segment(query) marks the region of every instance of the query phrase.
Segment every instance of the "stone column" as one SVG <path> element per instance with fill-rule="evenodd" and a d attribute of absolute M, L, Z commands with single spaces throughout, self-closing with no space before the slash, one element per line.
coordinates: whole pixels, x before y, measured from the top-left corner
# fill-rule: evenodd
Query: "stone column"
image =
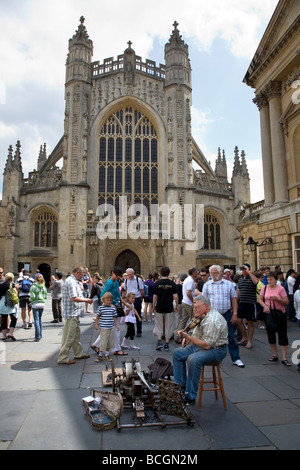
<path fill-rule="evenodd" d="M 287 164 L 283 129 L 280 123 L 280 119 L 282 114 L 281 93 L 281 82 L 277 81 L 271 81 L 267 86 L 267 93 L 269 98 L 270 120 L 271 134 L 272 148 L 273 170 L 275 197 L 275 203 L 281 203 L 288 202 L 287 175 Z"/>
<path fill-rule="evenodd" d="M 267 99 L 265 95 L 261 91 L 256 97 L 253 101 L 258 106 L 260 113 L 261 142 L 262 153 L 263 175 L 264 184 L 265 204 L 266 206 L 270 206 L 274 204 L 275 198 L 274 187 L 273 170 L 272 155 L 271 134 L 270 125 L 269 104 Z"/>

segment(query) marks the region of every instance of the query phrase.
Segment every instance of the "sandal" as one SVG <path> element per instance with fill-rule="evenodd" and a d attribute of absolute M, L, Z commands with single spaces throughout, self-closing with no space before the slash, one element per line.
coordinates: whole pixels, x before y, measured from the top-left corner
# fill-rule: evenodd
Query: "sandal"
<path fill-rule="evenodd" d="M 273 355 L 269 360 L 271 362 L 277 362 L 278 361 L 278 357 L 277 357 Z"/>
<path fill-rule="evenodd" d="M 99 349 L 97 347 L 93 345 L 91 345 L 90 348 L 96 352 L 98 354 L 99 353 Z"/>
<path fill-rule="evenodd" d="M 282 361 L 281 361 L 283 365 L 285 365 L 287 367 L 291 367 L 291 364 L 286 360 Z"/>
<path fill-rule="evenodd" d="M 114 355 L 119 356 L 123 356 L 128 355 L 128 353 L 124 351 L 118 351 L 114 352 Z"/>

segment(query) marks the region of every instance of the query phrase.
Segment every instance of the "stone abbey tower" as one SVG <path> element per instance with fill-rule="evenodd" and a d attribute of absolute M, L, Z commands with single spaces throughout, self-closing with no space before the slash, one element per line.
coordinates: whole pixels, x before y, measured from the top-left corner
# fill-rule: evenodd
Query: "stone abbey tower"
<path fill-rule="evenodd" d="M 131 267 L 145 276 L 167 264 L 173 276 L 193 266 L 200 268 L 208 264 L 217 263 L 227 267 L 239 264 L 239 234 L 237 230 L 241 208 L 250 203 L 250 184 L 244 151 L 234 148 L 234 167 L 232 178 L 228 182 L 226 156 L 216 142 L 216 161 L 214 170 L 192 137 L 191 107 L 192 103 L 191 70 L 188 48 L 181 36 L 175 21 L 169 41 L 165 46 L 165 64 L 156 65 L 152 60 L 143 61 L 135 52 L 130 41 L 125 51 L 116 58 L 105 59 L 103 63 L 93 60 L 93 42 L 89 37 L 82 17 L 76 33 L 69 41 L 65 85 L 65 110 L 63 136 L 49 156 L 45 145 L 41 146 L 36 168 L 24 179 L 21 157 L 21 143 L 9 148 L 3 179 L 3 195 L 0 207 L 0 263 L 5 269 L 17 272 L 23 264 L 33 272 L 39 268 L 46 276 L 57 269 L 66 274 L 77 264 L 88 265 L 90 272 L 97 271 L 108 278 L 112 266 Z M 193 249 L 189 248 L 185 227 L 190 224 L 194 233 L 202 232 L 203 243 Z M 157 219 L 153 219 L 153 207 L 177 208 L 169 211 L 167 222 L 160 212 Z M 197 205 L 203 205 L 204 211 L 201 224 L 197 225 L 196 211 Z M 109 208 L 113 208 L 115 217 L 110 219 Z M 123 220 L 125 200 L 127 221 Z M 154 224 L 156 228 L 155 236 L 150 236 Z M 133 236 L 128 236 L 128 226 L 132 229 Z M 145 209 L 148 217 L 142 217 Z M 99 211 L 99 206 L 108 210 Z"/>

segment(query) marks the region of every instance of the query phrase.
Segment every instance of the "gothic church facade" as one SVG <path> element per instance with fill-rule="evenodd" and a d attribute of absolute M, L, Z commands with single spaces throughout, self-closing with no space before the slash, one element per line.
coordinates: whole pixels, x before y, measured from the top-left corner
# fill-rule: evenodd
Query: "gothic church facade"
<path fill-rule="evenodd" d="M 139 273 L 147 275 L 165 265 L 170 266 L 172 276 L 193 266 L 201 267 L 215 263 L 225 266 L 236 266 L 240 261 L 239 233 L 236 228 L 241 208 L 250 203 L 250 182 L 244 153 L 235 148 L 233 177 L 228 181 L 225 152 L 218 149 L 214 170 L 191 135 L 191 105 L 192 101 L 191 70 L 188 48 L 181 36 L 176 21 L 169 41 L 165 46 L 165 64 L 157 66 L 152 60 L 143 61 L 135 52 L 130 41 L 126 50 L 116 58 L 105 59 L 103 63 L 92 61 L 93 43 L 89 37 L 82 16 L 77 30 L 70 40 L 66 68 L 65 93 L 65 112 L 63 136 L 48 157 L 45 145 L 41 147 L 36 167 L 25 179 L 22 168 L 21 145 L 18 141 L 15 149 L 9 147 L 3 178 L 3 195 L 0 207 L 0 263 L 7 270 L 18 271 L 22 265 L 34 272 L 38 268 L 47 276 L 57 270 L 67 273 L 76 265 L 87 265 L 91 272 L 98 271 L 107 278 L 113 266 L 132 267 Z M 151 212 L 156 205 L 179 208 L 179 219 L 174 212 L 170 212 L 168 236 L 164 233 L 164 219 L 161 214 L 157 221 L 156 237 L 151 236 L 153 221 Z M 184 226 L 188 218 L 194 232 L 201 231 L 203 244 L 190 250 Z M 127 201 L 127 227 L 134 223 L 136 236 L 125 236 L 120 201 Z M 196 205 L 203 205 L 204 213 L 199 226 L 195 223 Z M 147 209 L 148 218 L 139 219 L 140 211 L 129 211 L 139 206 Z M 111 206 L 116 218 L 107 223 Z M 187 206 L 192 208 L 189 216 L 183 211 Z M 107 208 L 107 212 L 99 213 L 99 207 Z M 98 232 L 101 224 L 104 228 L 101 237 Z"/>

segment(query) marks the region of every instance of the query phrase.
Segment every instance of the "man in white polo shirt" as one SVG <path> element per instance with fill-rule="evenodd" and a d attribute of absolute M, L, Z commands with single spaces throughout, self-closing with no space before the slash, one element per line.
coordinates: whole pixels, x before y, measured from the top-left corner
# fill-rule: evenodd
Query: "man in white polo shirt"
<path fill-rule="evenodd" d="M 192 319 L 194 315 L 193 310 L 193 305 L 195 294 L 195 282 L 197 278 L 197 268 L 191 268 L 188 272 L 188 277 L 184 281 L 182 286 L 182 290 L 181 317 L 177 330 L 178 331 L 183 330 L 186 326 L 189 320 L 193 320 Z M 177 339 L 177 331 L 175 339 Z"/>
<path fill-rule="evenodd" d="M 142 317 L 141 309 L 142 305 L 142 302 L 144 294 L 144 285 L 142 279 L 134 275 L 134 271 L 131 267 L 126 270 L 127 278 L 125 281 L 124 286 L 126 293 L 135 293 L 135 301 L 134 306 L 138 313 L 141 319 Z M 137 329 L 136 336 L 139 337 L 142 335 L 142 321 L 139 321 L 137 317 L 136 322 Z"/>

